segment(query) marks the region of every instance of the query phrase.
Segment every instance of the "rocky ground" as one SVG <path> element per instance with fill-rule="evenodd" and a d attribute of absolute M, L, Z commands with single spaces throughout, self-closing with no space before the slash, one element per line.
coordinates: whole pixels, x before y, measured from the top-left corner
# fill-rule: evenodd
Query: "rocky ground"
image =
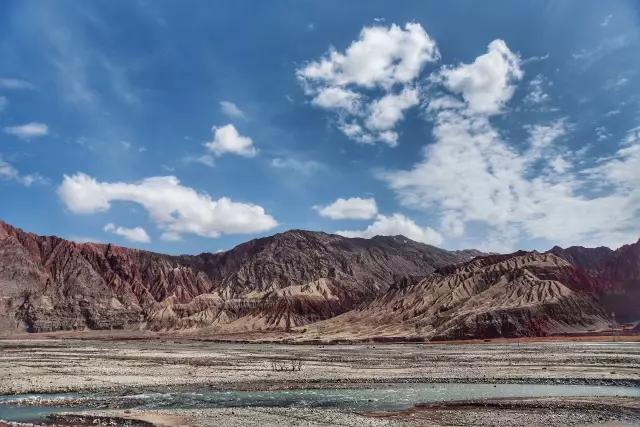
<path fill-rule="evenodd" d="M 0 394 L 95 391 L 113 393 L 142 391 L 170 391 L 206 389 L 233 390 L 261 390 L 295 388 L 370 387 L 374 384 L 397 382 L 495 382 L 590 384 L 640 386 L 640 344 L 636 342 L 585 341 L 505 342 L 466 344 L 399 344 L 318 346 L 304 345 L 242 344 L 165 340 L 0 340 Z M 625 398 L 590 399 L 548 399 L 491 400 L 434 406 L 421 406 L 401 412 L 350 413 L 329 409 L 277 408 L 138 410 L 93 411 L 78 418 L 58 419 L 65 425 L 96 422 L 114 425 L 217 425 L 221 426 L 258 425 L 480 425 L 640 425 L 640 407 L 637 399 Z M 301 364 L 301 371 L 274 371 L 274 364 L 288 367 L 292 360 Z"/>
<path fill-rule="evenodd" d="M 490 382 L 495 381 L 535 381 L 640 383 L 640 345 L 636 343 L 612 342 L 568 342 L 461 344 L 402 344 L 318 346 L 262 344 L 242 344 L 154 340 L 148 341 L 0 340 L 0 394 L 77 391 L 115 391 L 133 388 L 212 386 L 227 389 L 306 387 L 310 385 L 337 386 L 344 384 L 406 380 L 426 382 L 433 380 Z M 273 371 L 274 362 L 289 366 L 292 360 L 303 364 L 300 371 Z"/>
<path fill-rule="evenodd" d="M 215 426 L 223 427 L 257 426 L 350 426 L 354 427 L 401 426 L 546 426 L 631 426 L 640 425 L 640 400 L 631 398 L 586 398 L 562 398 L 493 399 L 471 402 L 418 406 L 404 411 L 386 412 L 352 413 L 329 409 L 289 408 L 267 408 L 263 407 L 243 408 L 128 410 L 83 411 L 72 413 L 59 414 L 53 417 L 47 427 L 76 425 L 91 426 L 99 425 L 143 427 L 157 426 L 170 427 Z M 10 426 L 25 426 L 19 423 L 11 423 Z"/>
<path fill-rule="evenodd" d="M 438 426 L 474 426 L 478 425 L 501 426 L 582 426 L 595 425 L 618 426 L 631 426 L 640 425 L 640 400 L 631 398 L 537 398 L 533 399 L 491 399 L 480 401 L 438 405 L 419 406 L 406 411 L 373 413 L 367 414 L 377 419 L 396 422 L 400 424 Z"/>

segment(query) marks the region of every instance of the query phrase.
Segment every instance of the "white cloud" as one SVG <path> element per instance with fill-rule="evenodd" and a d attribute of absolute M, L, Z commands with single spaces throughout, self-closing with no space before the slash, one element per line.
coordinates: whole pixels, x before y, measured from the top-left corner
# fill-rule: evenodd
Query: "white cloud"
<path fill-rule="evenodd" d="M 266 213 L 262 207 L 253 204 L 235 202 L 225 197 L 216 200 L 204 193 L 199 193 L 192 188 L 181 185 L 178 179 L 172 176 L 158 177 L 151 177 L 135 183 L 113 182 L 100 182 L 83 173 L 65 177 L 57 192 L 64 204 L 72 213 L 87 214 L 109 210 L 112 201 L 123 201 L 137 203 L 145 209 L 154 223 L 164 232 L 164 238 L 171 236 L 178 238 L 185 233 L 214 238 L 222 234 L 251 233 L 269 230 L 277 225 L 275 219 Z"/>
<path fill-rule="evenodd" d="M 539 74 L 533 79 L 529 83 L 529 93 L 525 97 L 523 102 L 534 105 L 544 104 L 550 100 L 550 96 L 546 93 L 543 86 L 544 82 L 543 76 Z"/>
<path fill-rule="evenodd" d="M 611 20 L 613 17 L 613 15 L 612 14 L 608 14 L 603 20 L 600 25 L 604 27 L 608 26 L 611 21 Z"/>
<path fill-rule="evenodd" d="M 370 88 L 377 86 L 388 88 L 397 83 L 408 83 L 417 78 L 423 66 L 428 62 L 433 62 L 440 57 L 435 43 L 418 23 L 407 23 L 403 29 L 393 23 L 390 27 L 381 26 L 363 27 L 359 39 L 355 41 L 346 49 L 345 53 L 341 53 L 332 48 L 326 56 L 320 60 L 312 62 L 297 71 L 298 77 L 309 84 L 318 83 L 328 86 L 339 86 L 354 85 Z"/>
<path fill-rule="evenodd" d="M 312 104 L 319 107 L 327 109 L 342 109 L 350 113 L 356 113 L 360 108 L 361 95 L 358 94 L 350 90 L 344 89 L 340 87 L 328 87 L 319 90 L 318 94 L 312 99 Z"/>
<path fill-rule="evenodd" d="M 22 139 L 27 139 L 45 136 L 48 134 L 48 127 L 46 124 L 35 122 L 31 122 L 23 125 L 11 126 L 4 128 L 5 133 L 15 136 Z"/>
<path fill-rule="evenodd" d="M 370 113 L 366 120 L 366 126 L 371 130 L 389 130 L 395 127 L 396 123 L 403 119 L 403 115 L 405 110 L 418 104 L 419 100 L 417 89 L 411 88 L 405 88 L 398 94 L 389 93 L 372 103 L 370 109 Z"/>
<path fill-rule="evenodd" d="M 231 118 L 235 118 L 246 119 L 246 115 L 235 103 L 228 101 L 220 101 L 220 108 L 224 114 Z"/>
<path fill-rule="evenodd" d="M 503 40 L 496 39 L 489 44 L 487 53 L 479 56 L 470 64 L 462 64 L 456 67 L 448 67 L 441 71 L 439 78 L 443 85 L 452 92 L 461 94 L 471 112 L 486 114 L 495 114 L 500 112 L 503 106 L 513 95 L 514 88 L 514 82 L 522 78 L 523 73 L 521 69 L 519 56 L 511 51 Z"/>
<path fill-rule="evenodd" d="M 379 141 L 395 147 L 399 135 L 393 128 L 403 119 L 405 110 L 419 104 L 420 92 L 412 86 L 426 64 L 439 59 L 439 54 L 435 43 L 418 23 L 408 23 L 402 28 L 396 25 L 363 27 L 358 40 L 353 41 L 343 54 L 332 48 L 324 57 L 297 70 L 297 76 L 304 86 L 306 94 L 312 97 L 310 104 L 337 112 L 337 127 L 349 138 L 357 142 L 371 144 Z"/>
<path fill-rule="evenodd" d="M 110 232 L 117 235 L 123 237 L 129 241 L 133 242 L 144 243 L 149 243 L 151 240 L 149 236 L 145 230 L 141 227 L 128 228 L 117 226 L 112 223 L 108 223 L 104 228 L 104 232 Z"/>
<path fill-rule="evenodd" d="M 500 42 L 499 53 L 489 62 L 502 64 L 482 73 L 488 80 L 466 77 L 476 73 L 462 64 L 463 74 L 454 68 L 447 71 L 456 79 L 441 79 L 443 86 L 464 97 L 463 106 L 445 97 L 445 101 L 432 101 L 427 111 L 434 115 L 433 143 L 426 146 L 421 160 L 408 170 L 392 171 L 380 175 L 396 193 L 403 205 L 439 215 L 442 229 L 455 236 L 462 236 L 467 224 L 483 225 L 490 237 L 484 242 L 473 243 L 485 249 L 509 250 L 521 239 L 542 239 L 562 245 L 580 244 L 617 246 L 640 235 L 640 157 L 639 140 L 631 130 L 624 146 L 611 157 L 601 159 L 597 167 L 577 170 L 579 163 L 573 164 L 566 161 L 578 155 L 555 143 L 571 129 L 565 120 L 531 126 L 528 144 L 523 147 L 504 138 L 490 120 L 492 115 L 502 110 L 514 92 L 513 84 L 519 74 L 516 57 Z M 481 55 L 472 65 L 481 64 Z M 542 163 L 534 168 L 532 160 Z"/>
<path fill-rule="evenodd" d="M 326 206 L 315 206 L 313 207 L 320 215 L 334 220 L 349 219 L 371 219 L 378 213 L 377 206 L 374 198 L 364 198 L 355 197 L 346 199 L 339 198 L 332 203 Z"/>
<path fill-rule="evenodd" d="M 595 128 L 595 131 L 597 138 L 598 141 L 603 141 L 609 138 L 611 135 L 605 126 L 599 126 Z"/>
<path fill-rule="evenodd" d="M 618 190 L 619 193 L 627 189 L 636 200 L 634 201 L 640 205 L 640 141 L 636 141 L 622 147 L 611 157 L 601 159 L 598 165 L 585 171 L 595 182 L 599 182 L 605 185 L 614 185 Z M 635 206 L 635 211 L 640 210 L 640 206 Z"/>
<path fill-rule="evenodd" d="M 253 145 L 253 140 L 250 138 L 239 134 L 234 125 L 228 124 L 221 127 L 213 127 L 212 130 L 214 133 L 212 141 L 205 143 L 205 147 L 217 156 L 220 156 L 226 153 L 235 154 L 246 157 L 252 157 L 257 154 L 257 150 Z"/>
<path fill-rule="evenodd" d="M 560 138 L 567 134 L 569 127 L 565 119 L 559 119 L 548 124 L 539 124 L 528 127 L 529 133 L 529 148 L 524 154 L 524 159 L 528 162 L 533 162 L 542 158 L 547 158 L 556 150 L 549 150 L 555 142 Z"/>
<path fill-rule="evenodd" d="M 35 87 L 29 82 L 24 80 L 12 78 L 0 78 L 0 89 L 11 90 L 19 90 L 32 89 Z"/>
<path fill-rule="evenodd" d="M 24 186 L 28 187 L 34 184 L 42 184 L 46 182 L 44 178 L 38 174 L 30 174 L 24 175 L 19 172 L 15 167 L 0 157 L 0 180 L 13 181 Z"/>
<path fill-rule="evenodd" d="M 554 158 L 550 160 L 549 164 L 553 171 L 559 174 L 561 174 L 567 171 L 571 166 L 571 164 L 564 159 L 561 155 L 558 155 L 554 157 Z"/>
<path fill-rule="evenodd" d="M 390 216 L 377 215 L 375 221 L 363 230 L 350 230 L 338 231 L 335 233 L 347 237 L 357 237 L 370 238 L 378 235 L 387 236 L 402 235 L 415 241 L 433 245 L 438 245 L 442 243 L 443 239 L 442 235 L 430 227 L 420 227 L 414 221 L 399 213 L 396 213 Z"/>

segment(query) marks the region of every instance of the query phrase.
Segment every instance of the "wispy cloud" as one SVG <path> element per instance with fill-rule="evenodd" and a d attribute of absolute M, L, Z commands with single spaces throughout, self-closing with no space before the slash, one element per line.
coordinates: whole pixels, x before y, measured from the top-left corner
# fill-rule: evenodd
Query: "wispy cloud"
<path fill-rule="evenodd" d="M 48 181 L 39 174 L 21 174 L 13 165 L 6 161 L 0 156 L 0 180 L 12 181 L 24 186 L 29 187 L 35 184 L 44 184 Z"/>
<path fill-rule="evenodd" d="M 34 89 L 35 87 L 33 84 L 25 80 L 19 79 L 14 78 L 0 77 L 0 89 L 11 90 L 23 90 Z"/>
<path fill-rule="evenodd" d="M 22 139 L 29 139 L 41 137 L 47 135 L 49 131 L 47 125 L 43 123 L 35 122 L 31 122 L 22 125 L 10 126 L 4 128 L 5 133 L 15 136 Z"/>
<path fill-rule="evenodd" d="M 230 118 L 238 118 L 246 120 L 247 118 L 245 114 L 235 103 L 228 101 L 220 101 L 220 108 L 225 115 Z"/>
<path fill-rule="evenodd" d="M 311 175 L 325 168 L 325 165 L 314 160 L 302 160 L 291 157 L 276 157 L 271 160 L 270 164 L 273 168 L 280 169 L 287 169 L 303 175 Z"/>
<path fill-rule="evenodd" d="M 213 156 L 206 154 L 202 155 L 187 155 L 182 158 L 182 161 L 186 163 L 199 163 L 208 167 L 215 167 L 215 161 Z"/>

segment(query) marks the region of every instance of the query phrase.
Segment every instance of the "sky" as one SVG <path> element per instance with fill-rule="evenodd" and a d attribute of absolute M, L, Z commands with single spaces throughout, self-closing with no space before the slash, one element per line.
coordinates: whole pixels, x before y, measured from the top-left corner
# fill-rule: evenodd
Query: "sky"
<path fill-rule="evenodd" d="M 94 1 L 90 2 L 5 0 L 0 7 L 0 219 L 29 231 L 75 240 L 105 242 L 172 254 L 222 251 L 251 239 L 297 228 L 364 237 L 401 234 L 418 241 L 450 249 L 472 248 L 502 252 L 576 245 L 617 247 L 640 238 L 640 4 L 636 1 L 450 1 L 446 2 L 322 1 Z"/>

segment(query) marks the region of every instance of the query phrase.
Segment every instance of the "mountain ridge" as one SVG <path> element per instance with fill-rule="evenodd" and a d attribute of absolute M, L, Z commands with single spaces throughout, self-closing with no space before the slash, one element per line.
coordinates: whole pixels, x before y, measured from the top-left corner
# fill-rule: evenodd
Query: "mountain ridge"
<path fill-rule="evenodd" d="M 322 335 L 359 339 L 381 335 L 446 339 L 479 337 L 544 335 L 601 329 L 619 321 L 640 321 L 640 273 L 640 241 L 614 250 L 606 248 L 555 247 L 546 252 L 518 251 L 511 254 L 487 254 L 474 250 L 450 251 L 410 240 L 404 236 L 378 236 L 366 239 L 296 229 L 244 242 L 224 252 L 193 255 L 169 255 L 103 243 L 78 243 L 52 236 L 38 236 L 0 221 L 0 329 L 34 332 L 93 329 L 139 329 L 157 331 L 205 331 L 210 334 L 280 332 L 322 339 Z"/>
<path fill-rule="evenodd" d="M 100 243 L 76 243 L 53 236 L 39 236 L 0 222 L 0 295 L 4 300 L 4 323 L 10 326 L 12 316 L 18 321 L 15 327 L 35 331 L 84 328 L 126 328 L 136 324 L 149 329 L 187 328 L 219 324 L 223 327 L 236 327 L 234 321 L 249 316 L 263 328 L 289 328 L 348 310 L 386 290 L 400 275 L 408 274 L 424 275 L 443 265 L 468 259 L 473 252 L 451 252 L 402 238 L 352 239 L 326 233 L 295 230 L 249 241 L 224 252 L 174 256 Z M 317 290 L 304 286 L 314 282 L 326 292 L 340 297 L 318 300 Z M 282 288 L 303 286 L 294 293 L 278 293 Z M 278 314 L 270 313 L 274 306 Z"/>

